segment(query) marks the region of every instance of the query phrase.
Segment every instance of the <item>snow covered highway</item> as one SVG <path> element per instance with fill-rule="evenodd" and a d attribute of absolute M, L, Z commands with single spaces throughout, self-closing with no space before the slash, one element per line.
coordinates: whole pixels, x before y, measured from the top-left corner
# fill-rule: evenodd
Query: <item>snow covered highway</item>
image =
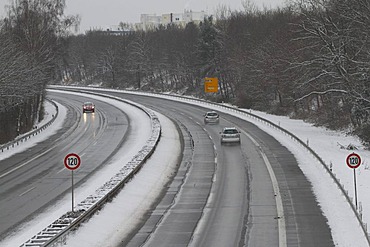
<path fill-rule="evenodd" d="M 231 114 L 220 112 L 220 123 L 216 125 L 203 125 L 203 115 L 209 108 L 205 105 L 199 105 L 173 101 L 159 97 L 154 97 L 119 91 L 98 91 L 141 104 L 157 112 L 163 129 L 161 139 L 153 155 L 138 174 L 127 184 L 116 198 L 76 231 L 65 239 L 66 246 L 171 246 L 176 245 L 199 246 L 335 246 L 350 242 L 351 238 L 344 241 L 337 234 L 339 228 L 333 226 L 332 219 L 324 215 L 312 185 L 300 168 L 296 156 L 273 137 L 255 125 Z M 98 170 L 103 174 L 95 173 L 82 184 L 79 199 L 83 199 L 87 192 L 108 180 L 112 173 L 108 174 L 106 168 Z M 241 145 L 220 145 L 220 130 L 226 126 L 235 126 L 241 130 Z M 0 245 L 11 246 L 15 241 L 35 233 L 35 223 L 31 230 L 21 229 L 3 241 Z M 134 152 L 127 153 L 122 149 L 108 162 L 108 167 L 118 167 L 116 160 L 131 158 Z M 129 109 L 125 109 L 131 126 L 140 125 L 145 118 L 138 116 Z M 52 209 L 38 216 L 44 223 L 58 215 Z M 142 146 L 144 139 L 140 131 L 140 137 L 136 136 L 127 148 L 133 145 Z M 64 212 L 68 210 L 68 194 L 62 201 Z M 357 238 L 356 246 L 367 246 L 363 238 Z M 143 122 L 143 129 L 150 129 Z"/>
<path fill-rule="evenodd" d="M 190 160 L 184 161 L 188 166 L 187 170 L 181 169 L 168 189 L 162 200 L 157 206 L 150 209 L 146 219 L 126 236 L 121 236 L 121 240 L 111 245 L 136 246 L 143 244 L 150 246 L 170 246 L 174 244 L 200 246 L 224 246 L 229 244 L 234 245 L 293 246 L 299 242 L 304 246 L 309 246 L 316 243 L 324 243 L 324 246 L 333 246 L 330 230 L 312 193 L 311 186 L 300 170 L 294 158 L 290 152 L 253 125 L 232 116 L 222 114 L 220 125 L 203 126 L 203 115 L 207 109 L 197 106 L 150 97 L 110 92 L 110 94 L 137 102 L 147 106 L 169 117 L 191 135 L 194 150 Z M 219 143 L 219 132 L 222 126 L 237 125 L 243 132 L 242 146 L 231 146 L 221 147 Z M 284 210 L 284 215 L 278 215 L 276 202 L 270 175 L 261 157 L 260 150 L 264 152 L 270 164 L 278 171 L 277 180 L 280 185 Z M 260 143 L 257 147 L 245 133 L 249 132 Z M 286 226 L 282 227 L 278 222 L 284 219 Z M 184 146 L 186 151 L 192 148 Z M 290 176 L 288 181 L 285 176 Z"/>
<path fill-rule="evenodd" d="M 91 186 L 86 190 L 86 182 L 98 171 L 109 163 L 120 147 L 125 147 L 127 154 L 136 153 L 144 145 L 135 133 L 140 132 L 144 138 L 150 135 L 149 120 L 141 110 L 123 103 L 100 101 L 97 96 L 93 99 L 97 106 L 96 113 L 82 114 L 82 103 L 92 99 L 87 96 L 71 93 L 67 94 L 60 92 L 49 92 L 49 97 L 60 103 L 59 111 L 60 111 L 59 127 L 53 131 L 46 139 L 34 144 L 31 148 L 22 151 L 22 146 L 18 147 L 19 151 L 14 156 L 6 157 L 6 151 L 1 162 L 2 173 L 7 175 L 1 177 L 1 229 L 2 239 L 13 236 L 20 237 L 17 229 L 24 229 L 25 225 L 33 225 L 40 220 L 40 215 L 51 208 L 56 207 L 67 211 L 71 209 L 71 198 L 70 194 L 71 180 L 71 173 L 63 166 L 63 159 L 67 153 L 79 153 L 83 163 L 74 176 L 77 189 L 76 201 L 81 200 L 86 193 L 90 193 L 96 189 Z M 122 108 L 136 115 L 139 122 L 133 121 L 134 126 L 129 128 L 129 118 Z M 20 167 L 9 174 L 10 167 L 14 168 L 14 164 Z M 13 240 L 9 240 L 10 246 L 14 246 Z M 108 177 L 101 176 L 106 182 Z M 85 188 L 83 193 L 79 187 Z M 65 196 L 69 199 L 64 200 Z"/>

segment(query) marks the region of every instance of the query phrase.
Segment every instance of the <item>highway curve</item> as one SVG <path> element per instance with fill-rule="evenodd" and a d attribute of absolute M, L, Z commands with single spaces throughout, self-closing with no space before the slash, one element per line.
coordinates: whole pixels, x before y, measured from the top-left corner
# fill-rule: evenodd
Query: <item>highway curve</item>
<path fill-rule="evenodd" d="M 171 118 L 180 128 L 184 137 L 184 154 L 182 163 L 171 185 L 164 189 L 164 195 L 150 211 L 141 224 L 133 228 L 129 237 L 123 237 L 120 246 L 258 246 L 334 246 L 330 230 L 312 191 L 312 186 L 303 174 L 291 152 L 284 147 L 271 136 L 262 131 L 255 125 L 230 115 L 222 113 L 220 123 L 216 125 L 203 125 L 203 114 L 210 109 L 185 103 L 159 98 L 106 91 L 110 94 L 140 103 Z M 235 126 L 242 131 L 242 145 L 220 145 L 219 133 L 224 126 Z"/>
<path fill-rule="evenodd" d="M 70 193 L 71 181 L 71 172 L 64 167 L 63 162 L 65 156 L 69 153 L 76 153 L 81 156 L 82 164 L 79 169 L 74 172 L 74 178 L 76 187 L 104 165 L 115 153 L 121 145 L 129 131 L 129 120 L 123 111 L 103 101 L 98 101 L 87 96 L 77 96 L 54 91 L 48 93 L 48 97 L 63 105 L 67 108 L 67 114 L 63 127 L 48 139 L 27 150 L 0 161 L 0 239 L 4 238 L 23 223 L 35 217 L 49 205 L 53 204 L 66 193 Z M 84 101 L 93 101 L 96 105 L 96 112 L 82 114 L 82 105 Z"/>

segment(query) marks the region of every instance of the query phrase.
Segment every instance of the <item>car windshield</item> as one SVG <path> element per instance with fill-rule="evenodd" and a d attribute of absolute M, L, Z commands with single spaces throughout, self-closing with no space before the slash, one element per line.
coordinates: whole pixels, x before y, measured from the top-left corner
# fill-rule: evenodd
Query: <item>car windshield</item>
<path fill-rule="evenodd" d="M 226 129 L 222 132 L 225 134 L 235 134 L 239 132 L 235 129 Z"/>
<path fill-rule="evenodd" d="M 210 112 L 206 114 L 208 115 L 206 116 L 213 116 L 211 117 L 216 116 L 217 116 L 219 115 L 215 112 Z"/>

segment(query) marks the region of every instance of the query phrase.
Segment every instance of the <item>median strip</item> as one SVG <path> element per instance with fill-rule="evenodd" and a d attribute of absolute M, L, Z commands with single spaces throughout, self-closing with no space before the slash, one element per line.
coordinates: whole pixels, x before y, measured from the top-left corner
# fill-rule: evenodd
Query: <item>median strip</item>
<path fill-rule="evenodd" d="M 95 193 L 89 196 L 74 208 L 74 212 L 70 211 L 66 213 L 52 223 L 20 246 L 22 247 L 33 246 L 46 246 L 60 241 L 72 230 L 78 227 L 80 224 L 88 219 L 107 202 L 117 194 L 124 185 L 126 183 L 139 171 L 142 166 L 154 151 L 160 139 L 161 131 L 161 126 L 158 118 L 154 112 L 137 104 L 109 95 L 89 92 L 88 93 L 113 99 L 130 104 L 143 110 L 149 117 L 151 121 L 151 135 L 150 137 L 140 151 L 134 156 L 132 160 L 125 165 L 123 167 L 119 172 L 103 185 L 95 191 Z M 83 91 L 77 90 L 70 90 L 75 92 L 84 93 Z"/>

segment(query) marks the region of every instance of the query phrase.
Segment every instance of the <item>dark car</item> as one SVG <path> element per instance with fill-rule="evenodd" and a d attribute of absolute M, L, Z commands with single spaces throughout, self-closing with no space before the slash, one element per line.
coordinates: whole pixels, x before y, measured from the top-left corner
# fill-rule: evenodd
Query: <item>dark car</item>
<path fill-rule="evenodd" d="M 91 102 L 85 102 L 83 105 L 83 113 L 90 112 L 94 113 L 95 111 L 95 105 Z"/>

